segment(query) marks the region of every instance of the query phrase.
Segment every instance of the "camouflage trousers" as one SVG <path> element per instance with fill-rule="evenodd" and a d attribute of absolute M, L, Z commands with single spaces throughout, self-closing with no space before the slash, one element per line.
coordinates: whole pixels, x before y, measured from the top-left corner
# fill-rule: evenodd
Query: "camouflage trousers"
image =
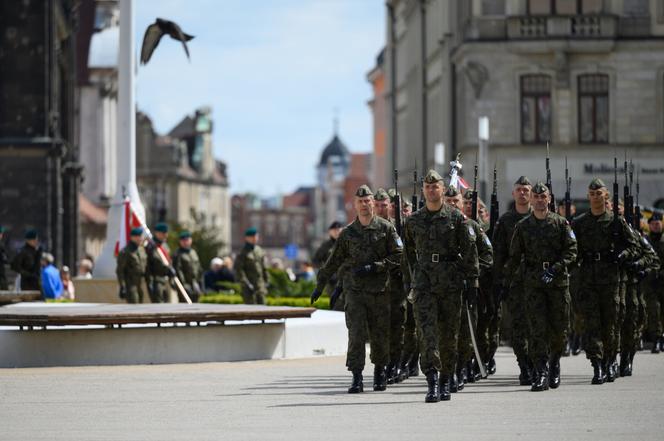
<path fill-rule="evenodd" d="M 458 345 L 459 329 L 461 313 L 461 290 L 450 290 L 446 292 L 417 292 L 414 306 L 415 314 L 421 335 L 420 346 L 421 358 L 420 362 L 422 371 L 426 373 L 432 369 L 439 371 L 444 376 L 452 375 L 455 371 L 458 353 L 457 349 Z"/>
<path fill-rule="evenodd" d="M 391 279 L 388 288 L 388 293 L 390 305 L 389 334 L 389 358 L 391 363 L 400 363 L 401 357 L 404 344 L 404 339 L 406 316 L 406 296 L 400 279 Z"/>
<path fill-rule="evenodd" d="M 511 328 L 512 334 L 511 339 L 511 343 L 514 353 L 518 359 L 527 359 L 529 350 L 529 340 L 528 336 L 529 330 L 528 320 L 526 314 L 526 304 L 523 283 L 513 284 L 510 288 L 505 302 L 511 317 Z"/>
<path fill-rule="evenodd" d="M 419 356 L 419 344 L 418 327 L 416 321 L 413 304 L 408 300 L 406 303 L 406 316 L 404 336 L 404 342 L 402 354 L 402 362 L 417 363 Z"/>
<path fill-rule="evenodd" d="M 458 353 L 457 364 L 457 368 L 464 366 L 468 362 L 472 359 L 474 353 L 471 335 L 467 317 L 467 306 L 465 302 L 462 302 L 460 319 L 459 322 L 458 344 L 457 349 Z M 477 324 L 478 318 L 477 308 L 473 308 L 471 311 L 471 315 L 474 324 Z M 477 327 L 473 330 L 477 336 Z M 485 362 L 489 360 L 482 360 Z"/>
<path fill-rule="evenodd" d="M 477 336 L 478 350 L 484 362 L 487 363 L 494 357 L 500 342 L 500 325 L 502 313 L 501 302 L 496 302 L 493 298 L 493 294 L 490 288 L 481 289 L 478 305 L 477 330 Z"/>
<path fill-rule="evenodd" d="M 605 357 L 613 357 L 617 352 L 620 330 L 617 326 L 620 300 L 619 285 L 593 285 L 584 283 L 580 286 L 578 294 L 579 307 L 584 319 L 583 347 L 586 352 L 586 357 L 591 360 L 601 360 Z"/>
<path fill-rule="evenodd" d="M 250 290 L 243 286 L 242 295 L 244 305 L 245 304 L 266 304 L 267 291 L 263 289 Z"/>
<path fill-rule="evenodd" d="M 168 277 L 153 277 L 150 284 L 149 289 L 150 298 L 152 303 L 167 303 L 169 300 L 170 285 Z"/>
<path fill-rule="evenodd" d="M 664 317 L 664 280 L 660 280 L 658 285 L 655 281 L 649 281 L 644 283 L 650 283 L 646 290 L 645 296 L 647 308 L 647 322 L 648 338 L 653 339 L 662 336 L 664 329 L 663 323 Z"/>
<path fill-rule="evenodd" d="M 129 284 L 129 282 L 126 286 L 126 290 L 125 299 L 127 303 L 132 304 L 138 304 L 143 303 L 144 294 L 143 292 L 142 283 L 134 284 Z"/>
<path fill-rule="evenodd" d="M 386 337 L 389 333 L 389 318 L 390 308 L 389 297 L 386 292 L 368 293 L 354 290 L 346 293 L 345 313 L 346 325 L 348 331 L 348 346 L 346 362 L 347 369 L 351 371 L 364 369 L 366 354 L 365 346 L 368 339 L 370 344 L 370 354 L 371 362 L 378 366 L 386 366 L 389 359 L 389 345 Z"/>
<path fill-rule="evenodd" d="M 625 312 L 620 333 L 620 350 L 626 352 L 636 351 L 641 334 L 642 327 L 640 317 L 640 304 L 638 294 L 638 284 L 629 283 L 626 285 Z"/>
<path fill-rule="evenodd" d="M 551 356 L 560 357 L 565 347 L 569 325 L 570 295 L 567 287 L 550 287 L 532 286 L 526 287 L 525 294 L 529 334 L 528 345 L 529 357 L 535 364 L 539 361 L 548 361 Z"/>

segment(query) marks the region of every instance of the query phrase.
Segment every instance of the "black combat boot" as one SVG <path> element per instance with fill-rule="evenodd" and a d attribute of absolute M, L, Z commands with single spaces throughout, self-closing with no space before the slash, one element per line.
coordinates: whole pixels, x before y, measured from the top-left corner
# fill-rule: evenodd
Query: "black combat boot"
<path fill-rule="evenodd" d="M 487 374 L 490 375 L 494 375 L 496 372 L 496 364 L 495 359 L 496 358 L 492 357 L 491 358 L 487 364 Z"/>
<path fill-rule="evenodd" d="M 411 377 L 416 377 L 420 375 L 419 366 L 419 356 L 415 356 L 411 360 L 410 359 L 408 376 Z"/>
<path fill-rule="evenodd" d="M 519 380 L 521 386 L 527 386 L 532 384 L 531 370 L 527 361 L 524 357 L 517 360 L 519 367 L 520 371 Z"/>
<path fill-rule="evenodd" d="M 615 354 L 611 363 L 611 369 L 613 373 L 614 377 L 614 379 L 616 379 L 620 377 L 619 372 L 619 365 L 617 359 L 617 354 Z"/>
<path fill-rule="evenodd" d="M 549 370 L 547 361 L 540 360 L 534 370 L 534 379 L 531 387 L 531 391 L 536 392 L 541 391 L 548 390 L 549 386 L 548 374 Z"/>
<path fill-rule="evenodd" d="M 473 356 L 473 359 L 471 360 L 473 368 L 475 381 L 479 381 L 483 378 L 479 364 L 479 363 Z"/>
<path fill-rule="evenodd" d="M 353 380 L 351 385 L 348 390 L 348 393 L 358 393 L 363 392 L 363 381 L 362 370 L 353 370 L 352 372 L 353 376 Z"/>
<path fill-rule="evenodd" d="M 451 399 L 450 386 L 450 381 L 449 376 L 445 376 L 441 375 L 440 378 L 440 401 L 448 401 Z"/>
<path fill-rule="evenodd" d="M 455 393 L 458 392 L 458 376 L 456 373 L 451 376 L 450 377 L 449 386 L 450 384 L 449 389 L 451 393 Z"/>
<path fill-rule="evenodd" d="M 549 383 L 549 387 L 552 389 L 557 389 L 560 384 L 560 356 L 553 356 L 550 363 L 549 370 L 549 379 L 548 377 Z"/>
<path fill-rule="evenodd" d="M 435 369 L 431 369 L 431 370 L 427 372 L 426 377 L 428 387 L 428 391 L 425 398 L 425 402 L 430 403 L 435 403 L 440 401 L 438 373 Z"/>
<path fill-rule="evenodd" d="M 475 374 L 474 364 L 472 360 L 466 363 L 466 372 L 467 380 L 465 380 L 469 383 L 474 383 L 477 379 L 476 372 Z"/>
<path fill-rule="evenodd" d="M 594 374 L 592 379 L 591 384 L 595 385 L 599 385 L 603 384 L 605 380 L 605 376 L 602 365 L 602 361 L 599 359 L 594 359 L 591 361 L 593 368 Z"/>
<path fill-rule="evenodd" d="M 576 356 L 580 354 L 581 352 L 581 337 L 575 333 L 572 338 L 572 343 L 571 347 L 572 355 Z"/>
<path fill-rule="evenodd" d="M 396 382 L 397 372 L 397 367 L 395 363 L 391 362 L 387 365 L 386 372 L 387 384 L 393 384 Z"/>
<path fill-rule="evenodd" d="M 620 355 L 620 364 L 619 369 L 621 378 L 622 377 L 631 376 L 631 363 L 630 356 L 629 352 L 625 351 L 622 351 Z"/>
<path fill-rule="evenodd" d="M 400 366 L 399 370 L 398 381 L 399 383 L 404 381 L 409 378 L 409 370 L 408 361 L 406 360 L 402 360 Z"/>
<path fill-rule="evenodd" d="M 386 370 L 385 366 L 376 365 L 374 370 L 373 391 L 385 391 L 387 387 L 387 379 Z"/>
<path fill-rule="evenodd" d="M 572 337 L 570 335 L 566 341 L 565 347 L 562 354 L 563 357 L 567 357 L 571 355 L 571 343 L 570 341 Z"/>
<path fill-rule="evenodd" d="M 632 351 L 627 354 L 627 366 L 625 370 L 625 374 L 622 376 L 632 376 L 633 370 L 633 360 L 635 355 L 635 351 Z"/>
<path fill-rule="evenodd" d="M 652 354 L 659 354 L 661 351 L 660 342 L 660 338 L 655 337 L 653 341 L 653 345 L 651 351 Z"/>
<path fill-rule="evenodd" d="M 462 391 L 465 387 L 465 384 L 467 380 L 466 368 L 465 367 L 461 367 L 461 368 L 457 370 L 457 375 L 458 391 Z"/>
<path fill-rule="evenodd" d="M 615 372 L 613 370 L 613 361 L 609 358 L 607 358 L 603 360 L 603 365 L 605 376 L 605 381 L 608 382 L 614 382 L 616 378 L 615 376 Z"/>

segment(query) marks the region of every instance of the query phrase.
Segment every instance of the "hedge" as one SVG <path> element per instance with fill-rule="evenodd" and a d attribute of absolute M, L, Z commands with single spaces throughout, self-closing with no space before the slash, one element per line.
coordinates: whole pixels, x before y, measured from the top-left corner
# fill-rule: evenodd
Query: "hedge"
<path fill-rule="evenodd" d="M 199 300 L 200 303 L 226 304 L 242 304 L 243 302 L 241 295 L 236 294 L 219 293 L 215 294 L 202 295 Z M 267 301 L 267 305 L 272 306 L 310 307 L 310 299 L 307 297 L 278 297 L 268 296 Z M 319 309 L 329 309 L 329 297 L 321 297 L 313 306 Z"/>

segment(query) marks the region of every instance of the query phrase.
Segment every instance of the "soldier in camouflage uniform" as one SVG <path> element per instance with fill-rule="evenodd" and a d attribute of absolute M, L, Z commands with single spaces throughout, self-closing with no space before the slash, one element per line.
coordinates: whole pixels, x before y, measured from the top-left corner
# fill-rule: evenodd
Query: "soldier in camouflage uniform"
<path fill-rule="evenodd" d="M 146 250 L 148 258 L 147 265 L 147 272 L 148 288 L 152 303 L 165 303 L 169 301 L 170 285 L 170 279 L 176 275 L 176 273 L 171 263 L 170 251 L 167 243 L 168 229 L 168 225 L 164 223 L 158 223 L 154 229 L 154 240 L 147 245 Z"/>
<path fill-rule="evenodd" d="M 234 267 L 236 278 L 242 285 L 242 290 L 243 302 L 246 304 L 266 304 L 266 300 L 268 292 L 269 278 L 267 270 L 267 260 L 264 250 L 257 243 L 259 239 L 257 228 L 251 227 L 245 231 L 245 245 L 235 260 Z"/>
<path fill-rule="evenodd" d="M 388 221 L 374 215 L 373 204 L 373 194 L 367 185 L 362 185 L 356 191 L 353 202 L 357 216 L 356 220 L 346 227 L 341 234 L 331 256 L 318 274 L 317 286 L 311 296 L 312 304 L 320 297 L 323 288 L 331 276 L 338 271 L 343 275 L 343 285 L 346 298 L 346 325 L 348 329 L 348 345 L 346 366 L 353 374 L 353 380 L 348 392 L 353 393 L 363 392 L 363 380 L 362 373 L 365 362 L 365 344 L 368 339 L 371 347 L 371 360 L 375 367 L 373 385 L 374 391 L 383 391 L 387 388 L 386 366 L 389 360 L 389 345 L 385 336 L 389 334 L 389 296 L 385 292 L 390 270 L 398 265 L 402 250 L 402 244 L 393 225 Z"/>
<path fill-rule="evenodd" d="M 5 247 L 5 244 L 3 240 L 5 229 L 1 224 L 0 226 L 0 290 L 8 290 L 8 283 L 6 277 L 5 271 L 5 267 L 8 262 L 8 258 Z"/>
<path fill-rule="evenodd" d="M 592 180 L 588 188 L 588 195 L 591 210 L 573 219 L 573 229 L 577 238 L 580 273 L 578 303 L 584 319 L 584 330 L 583 345 L 587 357 L 591 362 L 594 372 L 592 384 L 603 384 L 606 379 L 606 369 L 610 367 L 617 352 L 618 335 L 620 331 L 617 325 L 620 297 L 619 291 L 620 273 L 620 265 L 637 257 L 638 244 L 624 219 L 620 217 L 615 218 L 612 212 L 607 210 L 606 203 L 608 192 L 602 180 L 597 178 Z"/>
<path fill-rule="evenodd" d="M 547 187 L 539 181 L 532 189 L 532 200 L 533 212 L 516 224 L 511 242 L 509 259 L 506 265 L 508 278 L 512 278 L 517 271 L 521 271 L 525 289 L 526 311 L 529 327 L 529 355 L 535 366 L 536 375 L 530 391 L 541 391 L 558 387 L 560 383 L 560 361 L 567 339 L 570 303 L 568 267 L 576 260 L 577 246 L 575 236 L 567 220 L 563 217 L 549 211 L 551 196 Z"/>
<path fill-rule="evenodd" d="M 145 250 L 142 245 L 143 239 L 143 228 L 138 227 L 131 230 L 130 235 L 130 241 L 119 253 L 117 259 L 116 273 L 120 289 L 120 298 L 125 299 L 129 304 L 142 303 L 144 294 L 143 295 L 142 283 L 146 275 L 147 261 L 147 255 Z"/>
<path fill-rule="evenodd" d="M 312 262 L 316 269 L 320 269 L 328 259 L 332 252 L 332 250 L 344 226 L 339 221 L 334 221 L 330 225 L 328 229 L 329 238 L 321 244 L 314 254 Z M 334 274 L 331 278 L 325 288 L 325 292 L 328 296 L 332 296 L 338 283 L 338 275 Z M 336 300 L 332 310 L 339 311 L 343 311 L 344 307 L 343 290 Z"/>
<path fill-rule="evenodd" d="M 174 254 L 173 259 L 173 266 L 179 279 L 191 300 L 194 303 L 198 302 L 199 296 L 201 295 L 202 267 L 197 252 L 191 248 L 192 244 L 192 234 L 188 231 L 182 231 L 179 236 L 179 247 Z"/>
<path fill-rule="evenodd" d="M 401 381 L 411 377 L 419 376 L 419 342 L 418 329 L 414 313 L 412 298 L 408 296 L 411 284 L 411 273 L 404 253 L 401 260 L 400 266 L 402 270 L 402 278 L 404 286 L 404 291 L 406 295 L 406 318 L 404 324 L 404 339 L 399 372 Z M 405 224 L 406 219 L 412 215 L 412 202 L 403 200 L 402 203 L 402 218 Z M 393 206 L 395 205 L 393 198 Z"/>
<path fill-rule="evenodd" d="M 458 355 L 457 350 L 461 314 L 462 297 L 472 301 L 477 296 L 479 269 L 474 230 L 459 211 L 444 205 L 443 196 L 445 190 L 442 177 L 431 169 L 424 178 L 424 190 L 426 206 L 409 217 L 405 226 L 405 252 L 411 270 L 415 313 L 421 333 L 421 367 L 427 378 L 428 391 L 424 401 L 431 402 L 450 399 L 450 378 L 454 374 Z"/>
<path fill-rule="evenodd" d="M 511 344 L 520 369 L 519 381 L 521 385 L 531 385 L 531 363 L 528 354 L 528 323 L 525 311 L 525 302 L 523 282 L 518 271 L 508 286 L 505 280 L 506 275 L 505 266 L 509 256 L 509 247 L 516 224 L 532 212 L 530 200 L 532 185 L 528 177 L 522 176 L 514 183 L 512 194 L 514 201 L 514 207 L 501 216 L 494 227 L 492 242 L 494 254 L 493 285 L 494 294 L 493 298 L 497 309 L 500 308 L 501 299 L 505 302 L 511 317 Z M 500 311 L 496 311 L 499 316 Z"/>
<path fill-rule="evenodd" d="M 12 259 L 11 266 L 12 270 L 20 275 L 20 290 L 25 291 L 32 290 L 37 291 L 41 291 L 41 261 L 42 249 L 40 246 L 37 231 L 33 229 L 28 229 L 25 234 L 25 243 L 17 255 Z"/>
<path fill-rule="evenodd" d="M 648 319 L 647 324 L 647 336 L 653 342 L 652 353 L 658 353 L 664 349 L 663 327 L 664 317 L 664 241 L 662 215 L 654 212 L 648 222 L 649 228 L 649 232 L 647 239 L 657 254 L 660 262 L 660 267 L 659 271 L 652 272 L 645 281 L 643 288 L 645 292 Z"/>

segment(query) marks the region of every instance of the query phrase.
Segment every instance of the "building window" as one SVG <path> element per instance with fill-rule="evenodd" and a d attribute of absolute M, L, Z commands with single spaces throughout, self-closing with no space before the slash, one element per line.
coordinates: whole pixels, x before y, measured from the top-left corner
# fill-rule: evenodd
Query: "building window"
<path fill-rule="evenodd" d="M 624 0 L 623 9 L 624 15 L 629 16 L 648 16 L 650 12 L 649 0 Z"/>
<path fill-rule="evenodd" d="M 609 83 L 608 75 L 598 74 L 592 74 L 579 76 L 578 81 L 578 102 L 579 124 L 579 141 L 583 143 L 604 143 L 608 142 L 609 125 L 609 97 L 608 95 Z"/>
<path fill-rule="evenodd" d="M 527 0 L 527 15 L 566 15 L 589 14 L 598 14 L 602 12 L 602 0 Z M 636 2 L 648 0 L 631 0 Z"/>
<path fill-rule="evenodd" d="M 505 0 L 482 0 L 481 5 L 481 11 L 482 15 L 487 16 L 501 16 L 505 15 Z"/>
<path fill-rule="evenodd" d="M 543 143 L 549 141 L 551 136 L 551 78 L 547 75 L 525 75 L 521 77 L 521 135 L 523 143 Z"/>
<path fill-rule="evenodd" d="M 548 15 L 552 13 L 552 6 L 553 0 L 527 0 L 527 11 L 528 15 Z"/>

